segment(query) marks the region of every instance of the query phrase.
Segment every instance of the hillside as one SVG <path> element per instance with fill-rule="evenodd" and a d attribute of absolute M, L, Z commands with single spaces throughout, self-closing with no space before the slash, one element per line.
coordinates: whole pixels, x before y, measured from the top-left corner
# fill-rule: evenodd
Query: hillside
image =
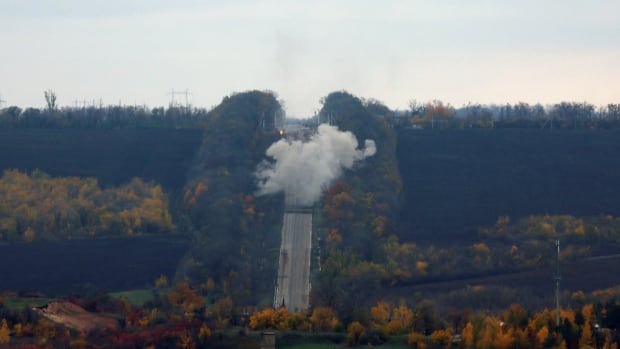
<path fill-rule="evenodd" d="M 515 219 L 530 215 L 553 214 L 569 214 L 575 216 L 620 215 L 620 191 L 617 186 L 620 170 L 620 133 L 614 131 L 562 130 L 558 131 L 515 129 L 493 130 L 421 130 L 403 129 L 398 134 L 397 156 L 404 185 L 404 208 L 401 215 L 400 237 L 409 240 L 441 243 L 446 239 L 470 240 L 478 238 L 476 232 L 480 226 L 494 225 L 499 216 L 508 216 Z"/>
<path fill-rule="evenodd" d="M 214 285 L 212 294 L 231 298 L 239 304 L 271 303 L 277 264 L 277 248 L 280 236 L 283 203 L 282 196 L 255 197 L 256 185 L 255 171 L 259 162 L 264 159 L 266 149 L 281 136 L 275 127 L 275 119 L 283 113 L 281 107 L 273 93 L 260 91 L 249 91 L 225 97 L 221 103 L 208 113 L 203 139 L 185 185 L 179 215 L 185 230 L 193 235 L 193 244 L 178 273 L 178 278 L 188 278 L 197 284 L 209 281 Z"/>

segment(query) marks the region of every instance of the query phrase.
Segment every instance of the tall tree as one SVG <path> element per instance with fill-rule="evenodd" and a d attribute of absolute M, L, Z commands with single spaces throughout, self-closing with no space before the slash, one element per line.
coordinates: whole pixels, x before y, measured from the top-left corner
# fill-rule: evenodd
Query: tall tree
<path fill-rule="evenodd" d="M 51 112 L 55 111 L 57 109 L 57 105 L 56 102 L 57 98 L 56 93 L 51 89 L 47 89 L 49 90 L 44 91 L 44 95 L 48 111 Z"/>

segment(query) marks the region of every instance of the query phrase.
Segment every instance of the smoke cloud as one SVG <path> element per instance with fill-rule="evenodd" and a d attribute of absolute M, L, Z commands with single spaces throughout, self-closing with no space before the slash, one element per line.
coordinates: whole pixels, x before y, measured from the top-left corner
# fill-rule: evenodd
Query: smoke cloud
<path fill-rule="evenodd" d="M 355 162 L 376 154 L 375 142 L 371 140 L 365 140 L 364 148 L 358 149 L 358 143 L 356 137 L 350 132 L 339 131 L 337 127 L 326 125 L 320 125 L 317 133 L 312 136 L 308 142 L 303 142 L 298 140 L 292 141 L 282 139 L 270 146 L 266 151 L 266 155 L 275 161 L 264 161 L 259 166 L 255 174 L 259 181 L 257 195 L 274 194 L 283 191 L 286 195 L 287 203 L 302 206 L 309 206 L 318 200 L 322 192 L 331 182 L 342 174 L 343 170 L 352 168 Z"/>

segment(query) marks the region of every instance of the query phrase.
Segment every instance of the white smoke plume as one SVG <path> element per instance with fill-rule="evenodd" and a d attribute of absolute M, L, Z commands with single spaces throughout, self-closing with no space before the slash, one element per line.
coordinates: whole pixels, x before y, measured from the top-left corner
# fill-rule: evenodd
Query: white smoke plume
<path fill-rule="evenodd" d="M 270 146 L 266 151 L 266 155 L 274 160 L 273 162 L 264 161 L 259 167 L 256 173 L 259 182 L 257 195 L 273 194 L 284 191 L 288 203 L 301 206 L 309 206 L 319 199 L 323 190 L 346 169 L 351 169 L 355 162 L 376 154 L 375 142 L 371 140 L 365 140 L 364 149 L 358 149 L 358 143 L 356 137 L 350 132 L 339 131 L 337 127 L 326 125 L 320 125 L 317 133 L 312 136 L 308 142 L 286 140 L 282 139 Z"/>

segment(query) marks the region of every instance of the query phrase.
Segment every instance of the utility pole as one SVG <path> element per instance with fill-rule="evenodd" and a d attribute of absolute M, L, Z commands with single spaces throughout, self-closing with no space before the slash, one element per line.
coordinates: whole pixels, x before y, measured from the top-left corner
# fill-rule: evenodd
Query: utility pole
<path fill-rule="evenodd" d="M 0 109 L 2 106 L 6 101 L 2 99 L 2 97 L 0 94 Z"/>
<path fill-rule="evenodd" d="M 183 91 L 176 91 L 173 89 L 167 94 L 171 96 L 170 103 L 170 107 L 176 106 L 175 105 L 175 95 L 180 95 L 184 96 L 185 103 L 185 107 L 186 111 L 189 111 L 189 97 L 192 93 L 187 88 Z"/>
<path fill-rule="evenodd" d="M 167 94 L 171 96 L 170 99 L 169 107 L 170 106 L 171 108 L 174 104 L 174 99 L 176 93 L 177 93 L 174 89 L 170 89 L 172 90 Z"/>
<path fill-rule="evenodd" d="M 560 241 L 559 239 L 555 241 L 555 243 L 557 248 L 556 261 L 556 273 L 555 278 L 556 288 L 555 292 L 556 304 L 556 326 L 559 327 L 560 325 L 560 302 L 559 298 L 560 296 L 560 282 L 561 278 L 560 273 Z"/>

